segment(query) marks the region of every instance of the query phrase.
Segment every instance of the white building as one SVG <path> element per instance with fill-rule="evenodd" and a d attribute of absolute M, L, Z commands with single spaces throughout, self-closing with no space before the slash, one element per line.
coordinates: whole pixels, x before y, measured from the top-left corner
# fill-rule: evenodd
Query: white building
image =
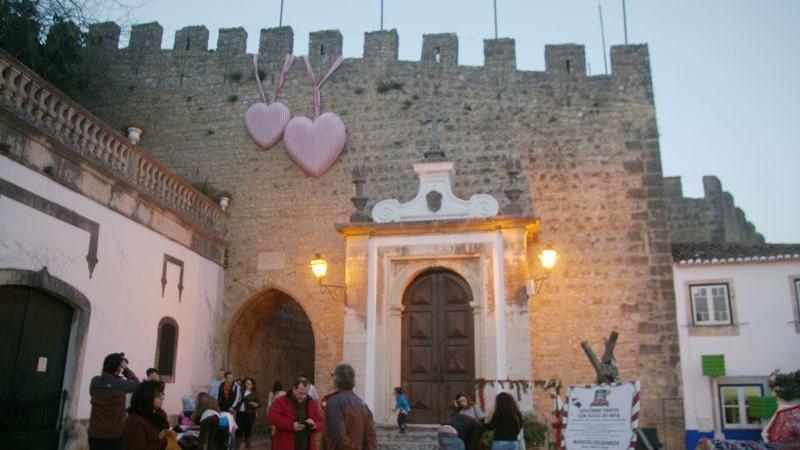
<path fill-rule="evenodd" d="M 12 65 L 0 56 L 0 177 L 0 299 L 0 321 L 4 343 L 0 348 L 0 378 L 4 443 L 9 449 L 23 442 L 31 448 L 56 448 L 59 442 L 80 440 L 90 413 L 90 379 L 100 373 L 105 355 L 124 351 L 132 370 L 142 379 L 148 367 L 156 367 L 167 382 L 165 408 L 170 415 L 180 412 L 180 395 L 196 392 L 209 383 L 214 357 L 208 340 L 222 299 L 225 224 L 228 216 L 221 208 L 140 150 L 135 145 L 20 65 Z"/>
<path fill-rule="evenodd" d="M 800 367 L 800 249 L 800 244 L 719 245 L 711 244 L 673 244 L 676 305 L 680 347 L 687 448 L 693 449 L 700 437 L 723 436 L 728 439 L 760 439 L 761 430 L 765 423 L 749 414 L 746 398 L 753 396 L 771 396 L 766 377 L 775 369 L 785 372 L 796 370 Z M 713 377 L 703 376 L 702 355 L 724 355 L 725 376 Z"/>

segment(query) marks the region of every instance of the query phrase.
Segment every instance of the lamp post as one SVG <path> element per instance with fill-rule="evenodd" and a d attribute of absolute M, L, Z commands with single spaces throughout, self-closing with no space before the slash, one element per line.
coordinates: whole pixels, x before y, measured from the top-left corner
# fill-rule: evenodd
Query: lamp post
<path fill-rule="evenodd" d="M 554 249 L 552 245 L 549 244 L 539 253 L 538 258 L 544 270 L 544 275 L 540 277 L 529 280 L 528 287 L 528 294 L 532 296 L 538 293 L 544 286 L 548 282 L 551 270 L 555 265 L 559 256 L 557 250 Z"/>

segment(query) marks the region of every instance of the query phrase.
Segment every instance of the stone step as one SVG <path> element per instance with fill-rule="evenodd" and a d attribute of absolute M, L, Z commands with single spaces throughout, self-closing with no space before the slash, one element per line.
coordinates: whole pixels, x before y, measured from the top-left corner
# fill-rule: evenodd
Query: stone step
<path fill-rule="evenodd" d="M 380 450 L 435 450 L 438 448 L 436 436 L 436 427 L 428 426 L 415 426 L 411 425 L 405 433 L 399 433 L 398 427 L 380 426 L 376 427 L 377 442 L 378 442 L 377 448 Z"/>

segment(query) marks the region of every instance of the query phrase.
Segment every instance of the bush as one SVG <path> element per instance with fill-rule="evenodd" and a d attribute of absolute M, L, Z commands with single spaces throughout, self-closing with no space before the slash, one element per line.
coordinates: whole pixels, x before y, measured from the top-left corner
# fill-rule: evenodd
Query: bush
<path fill-rule="evenodd" d="M 782 400 L 789 401 L 800 399 L 800 370 L 798 370 L 793 372 L 785 374 L 781 374 L 776 371 L 770 376 L 769 383 L 770 388 L 774 391 L 776 396 Z"/>
<path fill-rule="evenodd" d="M 382 94 L 388 92 L 392 90 L 403 90 L 403 83 L 393 80 L 381 80 L 377 87 L 377 92 Z"/>
<path fill-rule="evenodd" d="M 523 434 L 525 443 L 528 449 L 538 447 L 544 446 L 547 438 L 547 425 L 535 420 L 531 417 L 525 417 L 524 424 L 524 430 Z"/>

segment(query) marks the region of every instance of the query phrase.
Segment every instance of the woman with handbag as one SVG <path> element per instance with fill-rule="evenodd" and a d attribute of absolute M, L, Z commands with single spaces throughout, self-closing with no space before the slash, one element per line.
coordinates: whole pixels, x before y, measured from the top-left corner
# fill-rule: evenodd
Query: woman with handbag
<path fill-rule="evenodd" d="M 501 392 L 496 396 L 494 412 L 490 421 L 486 424 L 485 428 L 494 431 L 494 439 L 492 443 L 491 450 L 517 450 L 525 444 L 520 445 L 523 426 L 523 419 L 516 402 L 511 394 Z"/>

